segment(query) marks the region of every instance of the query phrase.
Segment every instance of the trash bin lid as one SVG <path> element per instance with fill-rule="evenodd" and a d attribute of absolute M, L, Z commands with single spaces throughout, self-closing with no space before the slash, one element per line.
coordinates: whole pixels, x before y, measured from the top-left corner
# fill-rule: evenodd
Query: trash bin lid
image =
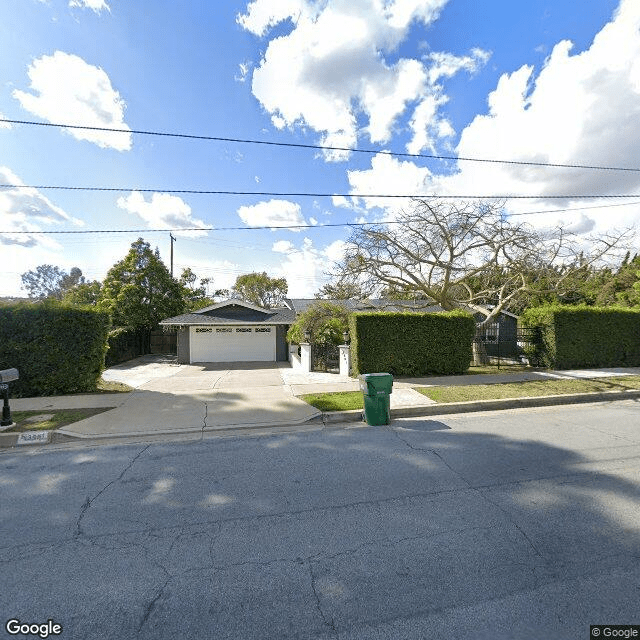
<path fill-rule="evenodd" d="M 368 391 L 370 395 L 375 395 L 379 393 L 392 393 L 393 379 L 392 374 L 386 373 L 370 373 L 368 374 L 364 374 L 360 376 L 361 388 L 364 391 Z"/>

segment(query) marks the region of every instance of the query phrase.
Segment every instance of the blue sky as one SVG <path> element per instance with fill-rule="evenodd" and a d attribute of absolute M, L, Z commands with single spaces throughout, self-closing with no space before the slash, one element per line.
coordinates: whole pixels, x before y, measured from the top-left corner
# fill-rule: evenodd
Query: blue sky
<path fill-rule="evenodd" d="M 640 4 L 633 0 L 540 0 L 518 3 L 495 0 L 282 0 L 132 3 L 121 0 L 23 0 L 0 4 L 0 115 L 8 119 L 420 153 L 561 163 L 640 167 Z M 640 194 L 640 173 L 520 167 L 203 141 L 0 123 L 0 184 L 122 187 L 121 193 L 18 188 L 0 189 L 0 231 L 29 232 L 0 235 L 0 295 L 22 295 L 19 274 L 44 263 L 80 268 L 90 279 L 102 279 L 110 266 L 125 255 L 131 242 L 143 235 L 169 262 L 169 233 L 40 234 L 36 231 L 204 228 L 200 231 L 175 231 L 175 273 L 189 265 L 200 277 L 212 277 L 215 288 L 231 286 L 238 275 L 257 270 L 287 277 L 292 297 L 313 296 L 350 235 L 348 229 L 321 225 L 392 218 L 400 202 L 386 199 L 194 195 L 166 193 L 179 189 L 356 194 L 360 193 L 527 194 L 537 199 L 507 203 L 510 213 L 574 208 L 578 210 L 524 216 L 536 228 L 561 223 L 580 236 L 638 224 L 640 206 L 612 200 L 549 199 L 558 194 Z M 270 225 L 310 224 L 308 229 L 254 229 Z M 247 230 L 205 231 L 210 227 L 242 227 Z"/>

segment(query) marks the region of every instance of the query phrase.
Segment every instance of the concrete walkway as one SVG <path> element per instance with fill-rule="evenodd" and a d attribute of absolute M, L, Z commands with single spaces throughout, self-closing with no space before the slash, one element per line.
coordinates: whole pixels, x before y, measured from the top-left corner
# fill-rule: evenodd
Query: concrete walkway
<path fill-rule="evenodd" d="M 233 363 L 177 365 L 173 359 L 160 356 L 145 356 L 105 370 L 103 379 L 125 383 L 135 388 L 131 393 L 93 394 L 38 398 L 15 399 L 11 401 L 12 410 L 45 410 L 75 408 L 114 407 L 111 410 L 64 427 L 57 432 L 79 438 L 91 438 L 170 434 L 203 431 L 207 432 L 231 428 L 256 428 L 277 425 L 298 425 L 321 416 L 321 412 L 300 399 L 299 395 L 339 391 L 359 391 L 359 380 L 328 373 L 301 373 L 291 369 L 287 363 Z M 399 378 L 395 380 L 391 400 L 391 409 L 412 409 L 419 411 L 436 403 L 413 389 L 421 386 L 487 384 L 556 378 L 590 378 L 640 374 L 640 368 L 616 368 L 595 370 L 526 372 L 421 378 Z"/>

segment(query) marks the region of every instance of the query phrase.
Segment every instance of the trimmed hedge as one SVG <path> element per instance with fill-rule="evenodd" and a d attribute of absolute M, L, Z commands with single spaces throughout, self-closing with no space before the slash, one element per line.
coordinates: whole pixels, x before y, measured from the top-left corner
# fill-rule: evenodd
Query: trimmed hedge
<path fill-rule="evenodd" d="M 470 314 L 460 311 L 439 313 L 391 313 L 367 312 L 353 313 L 350 319 L 352 370 L 357 374 L 383 372 L 395 375 L 452 374 L 462 374 L 468 369 L 472 356 L 472 342 L 475 331 L 475 322 Z"/>
<path fill-rule="evenodd" d="M 528 309 L 522 314 L 520 321 L 523 326 L 539 328 L 540 341 L 529 355 L 535 363 L 543 366 L 561 369 L 585 367 L 640 366 L 640 310 L 624 308 L 578 306 L 552 306 Z"/>
<path fill-rule="evenodd" d="M 0 308 L 0 369 L 15 367 L 19 370 L 20 380 L 10 383 L 10 393 L 12 397 L 24 397 L 85 392 L 94 390 L 102 372 L 107 346 L 107 336 L 111 322 L 108 314 L 94 309 L 73 307 L 47 302 L 46 303 L 11 305 Z"/>

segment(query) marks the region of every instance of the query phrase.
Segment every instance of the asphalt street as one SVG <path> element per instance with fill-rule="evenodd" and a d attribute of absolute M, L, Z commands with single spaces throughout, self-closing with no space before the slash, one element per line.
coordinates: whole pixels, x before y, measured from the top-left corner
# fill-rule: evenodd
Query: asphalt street
<path fill-rule="evenodd" d="M 589 639 L 589 624 L 640 624 L 640 402 L 621 402 L 396 420 L 390 427 L 338 429 L 260 436 L 94 446 L 84 444 L 0 452 L 0 610 L 4 637 L 39 637 L 9 634 L 4 625 L 13 618 L 23 624 L 60 624 L 62 639 L 186 638 L 238 639 L 337 638 L 341 640 L 410 639 Z"/>

